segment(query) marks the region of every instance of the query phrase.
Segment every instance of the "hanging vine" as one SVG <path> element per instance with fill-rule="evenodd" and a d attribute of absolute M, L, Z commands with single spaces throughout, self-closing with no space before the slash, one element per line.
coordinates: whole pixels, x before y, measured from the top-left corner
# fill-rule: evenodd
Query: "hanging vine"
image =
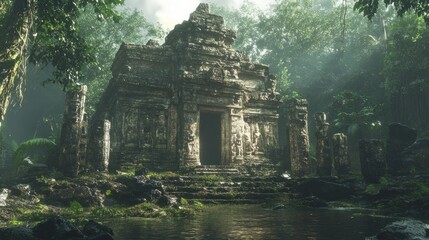
<path fill-rule="evenodd" d="M 16 85 L 18 99 L 22 98 L 22 91 L 24 84 L 22 80 L 25 76 L 27 60 L 29 56 L 28 52 L 29 38 L 33 26 L 35 9 L 33 0 L 15 0 L 7 14 L 5 24 L 0 41 L 0 113 L 0 123 L 4 118 L 11 97 L 11 93 Z"/>

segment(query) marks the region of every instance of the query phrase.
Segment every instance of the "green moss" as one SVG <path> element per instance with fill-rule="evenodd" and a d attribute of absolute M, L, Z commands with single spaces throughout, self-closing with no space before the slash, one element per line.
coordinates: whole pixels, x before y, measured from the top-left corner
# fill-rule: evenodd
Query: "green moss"
<path fill-rule="evenodd" d="M 372 195 L 376 195 L 380 192 L 381 186 L 380 184 L 370 184 L 368 185 L 367 185 L 365 189 L 365 193 Z"/>
<path fill-rule="evenodd" d="M 216 175 L 200 175 L 202 176 L 198 176 L 197 179 L 198 181 L 209 182 L 228 181 L 226 180 L 229 180 L 224 177 L 225 176 Z"/>
<path fill-rule="evenodd" d="M 157 180 L 161 180 L 167 178 L 176 178 L 180 176 L 179 174 L 174 172 L 168 171 L 164 172 L 149 172 L 148 176 L 152 179 Z"/>

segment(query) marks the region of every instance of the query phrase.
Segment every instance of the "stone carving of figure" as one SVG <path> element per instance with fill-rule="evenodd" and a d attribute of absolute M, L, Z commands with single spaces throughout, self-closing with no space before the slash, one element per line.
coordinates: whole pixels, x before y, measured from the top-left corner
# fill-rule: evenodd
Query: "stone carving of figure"
<path fill-rule="evenodd" d="M 251 155 L 253 151 L 253 149 L 251 141 L 251 137 L 250 127 L 248 123 L 244 122 L 244 131 L 243 135 L 244 149 L 244 155 Z"/>
<path fill-rule="evenodd" d="M 188 156 L 191 155 L 195 155 L 196 153 L 197 146 L 196 141 L 196 134 L 195 136 L 196 128 L 196 124 L 191 124 L 186 131 L 186 140 L 185 138 L 186 144 L 186 153 Z"/>
<path fill-rule="evenodd" d="M 261 133 L 260 133 L 258 124 L 256 122 L 253 134 L 253 154 L 255 154 L 256 156 L 256 154 L 259 150 L 259 145 Z"/>
<path fill-rule="evenodd" d="M 243 154 L 242 148 L 243 150 L 242 143 L 242 137 L 240 133 L 241 132 L 239 132 L 234 135 L 233 144 L 233 152 L 235 155 L 235 157 L 241 157 Z"/>
<path fill-rule="evenodd" d="M 142 128 L 141 126 L 142 132 L 142 143 L 143 147 L 149 147 L 153 144 L 152 143 L 151 122 L 150 115 L 148 114 L 143 114 L 142 117 Z"/>
<path fill-rule="evenodd" d="M 158 117 L 157 127 L 156 132 L 156 136 L 157 142 L 161 144 L 165 143 L 166 137 L 166 128 L 165 123 L 166 125 L 165 118 L 164 114 L 160 114 Z"/>
<path fill-rule="evenodd" d="M 272 124 L 268 123 L 268 124 L 264 126 L 265 145 L 267 147 L 269 147 L 275 145 L 275 141 L 276 141 L 273 134 L 273 129 Z"/>

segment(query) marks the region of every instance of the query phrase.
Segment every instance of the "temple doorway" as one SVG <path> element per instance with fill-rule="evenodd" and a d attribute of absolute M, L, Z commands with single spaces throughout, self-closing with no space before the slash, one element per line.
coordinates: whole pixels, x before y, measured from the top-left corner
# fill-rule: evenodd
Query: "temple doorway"
<path fill-rule="evenodd" d="M 202 165 L 221 165 L 221 144 L 222 140 L 221 135 L 221 120 L 222 114 L 218 112 L 208 112 L 200 111 L 200 134 L 199 132 L 200 139 L 200 160 Z"/>

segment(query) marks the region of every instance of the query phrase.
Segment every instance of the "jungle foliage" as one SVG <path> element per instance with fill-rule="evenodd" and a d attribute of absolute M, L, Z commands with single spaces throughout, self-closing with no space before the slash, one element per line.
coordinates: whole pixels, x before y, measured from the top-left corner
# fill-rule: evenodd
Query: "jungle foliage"
<path fill-rule="evenodd" d="M 251 54 L 252 58 L 270 66 L 270 70 L 278 76 L 278 89 L 286 99 L 298 96 L 309 99 L 309 120 L 315 112 L 323 111 L 328 112 L 328 119 L 331 123 L 331 132 L 343 132 L 349 135 L 351 146 L 360 138 L 383 137 L 383 131 L 390 122 L 400 122 L 418 129 L 422 136 L 429 131 L 429 87 L 429 35 L 429 30 L 427 26 L 428 6 L 424 1 L 383 1 L 388 5 L 378 4 L 377 0 L 361 0 L 354 3 L 347 1 L 317 0 L 278 0 L 271 10 L 255 12 L 246 2 L 238 11 L 219 7 L 214 8 L 216 13 L 225 16 L 227 25 L 237 30 L 239 37 L 235 47 Z M 370 19 L 363 17 L 361 12 Z"/>

